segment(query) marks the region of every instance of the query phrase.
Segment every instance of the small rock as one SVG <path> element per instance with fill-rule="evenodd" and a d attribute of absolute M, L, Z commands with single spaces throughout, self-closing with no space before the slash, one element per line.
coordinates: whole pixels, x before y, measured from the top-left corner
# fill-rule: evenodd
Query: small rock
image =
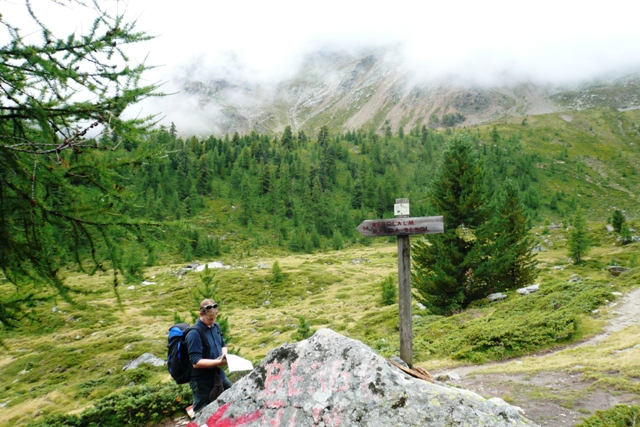
<path fill-rule="evenodd" d="M 269 300 L 265 300 L 267 301 L 264 301 L 262 305 L 265 306 L 266 306 L 270 305 L 270 301 Z"/>
<path fill-rule="evenodd" d="M 267 269 L 271 268 L 268 264 L 264 263 L 262 263 L 262 262 L 258 264 L 258 267 L 261 269 Z"/>
<path fill-rule="evenodd" d="M 134 290 L 135 288 L 135 286 L 133 285 L 130 286 L 126 289 L 130 290 Z"/>
<path fill-rule="evenodd" d="M 614 276 L 618 276 L 623 273 L 630 270 L 631 269 L 619 266 L 611 266 L 607 267 L 608 271 Z"/>
<path fill-rule="evenodd" d="M 449 381 L 459 381 L 460 379 L 460 375 L 454 372 L 448 372 L 441 374 L 437 375 L 434 379 L 438 381 L 444 382 Z"/>
<path fill-rule="evenodd" d="M 276 337 L 280 335 L 282 333 L 279 331 L 274 331 L 272 334 L 273 337 Z"/>
<path fill-rule="evenodd" d="M 608 232 L 612 232 L 614 231 L 614 227 L 610 225 L 606 225 L 606 229 Z"/>
<path fill-rule="evenodd" d="M 492 302 L 495 301 L 501 300 L 507 298 L 507 295 L 502 293 L 494 293 L 487 296 L 486 299 Z"/>
<path fill-rule="evenodd" d="M 502 409 L 504 407 L 505 410 L 512 411 L 516 412 L 521 415 L 524 415 L 524 410 L 518 406 L 512 405 L 509 404 L 502 399 L 497 397 L 492 398 L 488 399 L 488 403 L 490 403 Z"/>
<path fill-rule="evenodd" d="M 535 284 L 530 286 L 518 289 L 515 291 L 522 295 L 528 295 L 532 293 L 537 292 L 539 289 L 540 284 Z"/>
<path fill-rule="evenodd" d="M 58 308 L 59 307 L 55 306 L 52 308 L 52 312 L 58 312 Z"/>
<path fill-rule="evenodd" d="M 145 353 L 133 361 L 123 367 L 123 371 L 136 368 L 141 364 L 145 363 L 150 364 L 154 366 L 161 366 L 166 365 L 166 361 L 157 357 L 150 353 Z"/>
<path fill-rule="evenodd" d="M 620 297 L 624 295 L 620 292 L 611 292 L 611 294 L 617 297 Z"/>
<path fill-rule="evenodd" d="M 426 307 L 422 304 L 418 302 L 417 301 L 416 305 L 419 309 L 424 311 L 425 309 L 426 311 Z"/>
<path fill-rule="evenodd" d="M 76 335 L 75 339 L 78 340 L 80 340 L 82 337 L 80 335 Z"/>

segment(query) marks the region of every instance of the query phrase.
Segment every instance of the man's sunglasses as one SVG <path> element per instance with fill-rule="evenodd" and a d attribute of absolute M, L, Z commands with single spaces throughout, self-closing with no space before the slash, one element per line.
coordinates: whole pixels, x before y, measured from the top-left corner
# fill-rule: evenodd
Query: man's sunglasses
<path fill-rule="evenodd" d="M 214 304 L 212 305 L 208 305 L 201 308 L 202 311 L 207 311 L 212 309 L 216 309 L 218 308 L 218 304 Z"/>

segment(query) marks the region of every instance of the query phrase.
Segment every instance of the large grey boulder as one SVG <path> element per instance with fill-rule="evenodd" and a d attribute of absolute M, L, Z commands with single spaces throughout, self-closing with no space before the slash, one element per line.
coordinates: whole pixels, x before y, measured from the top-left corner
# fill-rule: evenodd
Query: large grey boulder
<path fill-rule="evenodd" d="M 327 427 L 372 426 L 441 426 L 508 427 L 536 425 L 519 415 L 518 408 L 500 401 L 489 401 L 470 391 L 432 383 L 410 377 L 392 365 L 361 342 L 347 338 L 329 329 L 321 329 L 309 339 L 295 344 L 286 344 L 271 351 L 257 368 L 240 380 L 204 409 L 187 427 L 223 425 L 265 426 Z"/>

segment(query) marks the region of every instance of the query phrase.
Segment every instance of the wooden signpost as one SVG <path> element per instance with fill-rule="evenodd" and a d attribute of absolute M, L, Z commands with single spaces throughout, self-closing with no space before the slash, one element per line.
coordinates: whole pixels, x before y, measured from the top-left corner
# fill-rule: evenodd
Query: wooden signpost
<path fill-rule="evenodd" d="M 398 236 L 398 275 L 399 297 L 400 336 L 400 358 L 412 368 L 412 328 L 411 305 L 411 276 L 410 235 L 444 233 L 443 216 L 421 217 L 410 218 L 409 199 L 404 198 L 396 200 L 394 208 L 395 219 L 365 220 L 357 227 L 357 231 L 366 237 Z"/>

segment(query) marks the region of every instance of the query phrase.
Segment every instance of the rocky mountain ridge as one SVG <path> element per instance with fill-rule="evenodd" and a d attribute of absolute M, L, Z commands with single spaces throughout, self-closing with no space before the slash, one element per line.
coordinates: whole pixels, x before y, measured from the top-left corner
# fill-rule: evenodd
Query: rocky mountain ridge
<path fill-rule="evenodd" d="M 618 109 L 640 108 L 640 72 L 597 80 L 573 86 L 555 86 L 520 80 L 508 75 L 492 85 L 480 84 L 454 76 L 430 80 L 408 67 L 398 53 L 390 48 L 357 53 L 333 51 L 322 51 L 307 55 L 299 69 L 293 76 L 275 83 L 257 83 L 228 67 L 224 73 L 214 73 L 204 78 L 185 77 L 180 83 L 184 93 L 178 95 L 195 98 L 199 116 L 219 135 L 236 132 L 243 134 L 251 131 L 279 133 L 289 124 L 294 131 L 303 130 L 313 133 L 325 124 L 333 131 L 344 131 L 362 128 L 380 131 L 388 125 L 395 131 L 400 127 L 407 131 L 415 126 L 445 127 L 470 125 L 503 118 L 542 114 L 557 111 L 602 107 Z"/>

